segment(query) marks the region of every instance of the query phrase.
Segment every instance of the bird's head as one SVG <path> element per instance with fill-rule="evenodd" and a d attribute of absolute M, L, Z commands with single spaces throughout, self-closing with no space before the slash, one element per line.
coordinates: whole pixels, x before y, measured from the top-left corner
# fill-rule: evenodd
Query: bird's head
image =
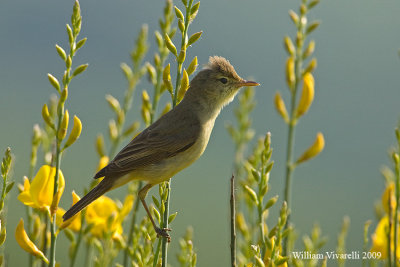
<path fill-rule="evenodd" d="M 244 80 L 237 74 L 233 66 L 225 58 L 217 56 L 210 57 L 209 62 L 193 79 L 190 85 L 189 91 L 186 93 L 197 95 L 195 96 L 200 97 L 208 102 L 213 104 L 217 107 L 221 108 L 231 102 L 241 87 L 246 86 L 258 86 L 258 82 Z"/>

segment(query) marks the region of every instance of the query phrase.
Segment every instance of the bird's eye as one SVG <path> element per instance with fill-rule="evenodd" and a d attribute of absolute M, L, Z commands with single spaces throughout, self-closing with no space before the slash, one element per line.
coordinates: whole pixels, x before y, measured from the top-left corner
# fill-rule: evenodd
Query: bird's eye
<path fill-rule="evenodd" d="M 229 81 L 225 78 L 220 78 L 219 81 L 224 84 L 225 84 Z"/>

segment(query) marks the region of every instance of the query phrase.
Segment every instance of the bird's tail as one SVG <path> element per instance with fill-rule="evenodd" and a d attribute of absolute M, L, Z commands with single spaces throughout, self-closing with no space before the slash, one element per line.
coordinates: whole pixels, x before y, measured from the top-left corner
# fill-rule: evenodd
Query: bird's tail
<path fill-rule="evenodd" d="M 66 221 L 98 198 L 105 193 L 111 189 L 113 184 L 112 179 L 106 179 L 106 176 L 102 181 L 87 194 L 68 210 L 63 216 L 63 221 Z"/>

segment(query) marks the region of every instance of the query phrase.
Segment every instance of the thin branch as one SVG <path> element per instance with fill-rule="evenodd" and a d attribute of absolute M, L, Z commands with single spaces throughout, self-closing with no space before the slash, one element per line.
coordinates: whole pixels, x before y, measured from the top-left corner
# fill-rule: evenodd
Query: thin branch
<path fill-rule="evenodd" d="M 235 197 L 235 178 L 233 174 L 232 173 L 230 188 L 230 208 L 231 216 L 230 220 L 231 234 L 231 242 L 230 246 L 231 250 L 231 265 L 232 267 L 236 267 L 236 229 L 235 220 L 236 216 Z"/>

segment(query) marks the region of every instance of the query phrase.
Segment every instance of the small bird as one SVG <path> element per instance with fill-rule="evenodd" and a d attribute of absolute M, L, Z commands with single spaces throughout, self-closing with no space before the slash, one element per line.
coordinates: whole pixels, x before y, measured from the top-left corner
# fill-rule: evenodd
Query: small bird
<path fill-rule="evenodd" d="M 63 217 L 64 221 L 70 218 L 106 192 L 123 185 L 132 180 L 141 180 L 148 183 L 139 191 L 138 195 L 149 217 L 157 235 L 170 239 L 168 232 L 170 229 L 162 229 L 156 226 L 145 200 L 147 193 L 153 186 L 169 179 L 174 175 L 194 162 L 202 155 L 208 143 L 216 119 L 223 107 L 231 102 L 242 86 L 259 86 L 256 82 L 244 80 L 238 75 L 229 61 L 222 57 L 215 56 L 209 58 L 209 63 L 193 79 L 182 101 L 174 108 L 145 129 L 120 151 L 108 165 L 95 174 L 94 179 L 104 177 L 102 181 L 65 213 Z"/>

